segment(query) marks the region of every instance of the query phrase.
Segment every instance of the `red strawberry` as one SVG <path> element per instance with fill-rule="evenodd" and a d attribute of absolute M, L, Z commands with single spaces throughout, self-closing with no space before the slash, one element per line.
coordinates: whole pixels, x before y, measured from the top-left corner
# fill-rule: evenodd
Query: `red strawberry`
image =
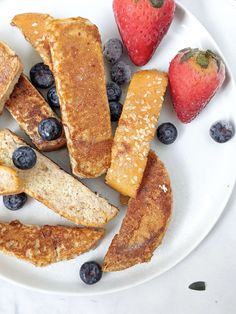
<path fill-rule="evenodd" d="M 175 8 L 175 0 L 114 0 L 113 7 L 116 20 L 122 39 L 128 51 L 128 53 L 133 63 L 138 66 L 143 66 L 150 60 L 157 47 L 167 32 L 173 19 Z"/>
<path fill-rule="evenodd" d="M 198 49 L 187 48 L 179 52 L 175 58 L 171 61 L 169 69 L 169 78 L 171 94 L 174 107 L 178 117 L 183 123 L 189 123 L 201 112 L 222 85 L 225 79 L 225 66 L 221 59 L 215 54 L 209 50 L 205 51 L 201 51 Z"/>

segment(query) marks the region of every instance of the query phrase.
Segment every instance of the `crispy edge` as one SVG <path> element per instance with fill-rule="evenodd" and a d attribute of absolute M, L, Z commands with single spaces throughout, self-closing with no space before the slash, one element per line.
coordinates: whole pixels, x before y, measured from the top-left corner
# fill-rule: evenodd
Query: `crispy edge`
<path fill-rule="evenodd" d="M 128 206 L 128 211 L 122 223 L 119 233 L 114 237 L 103 262 L 103 271 L 107 272 L 118 271 L 128 268 L 140 263 L 144 263 L 150 261 L 154 251 L 161 243 L 167 229 L 171 217 L 173 201 L 172 191 L 168 174 L 164 165 L 152 150 L 150 151 L 147 165 L 141 185 L 136 198 L 134 199 L 130 199 Z M 149 233 L 149 227 L 153 224 L 152 209 L 148 218 L 146 213 L 151 202 L 153 204 L 159 204 L 158 209 L 158 230 L 155 232 Z M 141 231 L 144 233 L 139 235 L 139 231 L 143 222 L 145 229 Z M 136 240 L 140 238 L 141 239 L 140 243 Z M 160 189 L 158 194 L 157 188 Z M 147 203 L 145 207 L 145 202 Z"/>

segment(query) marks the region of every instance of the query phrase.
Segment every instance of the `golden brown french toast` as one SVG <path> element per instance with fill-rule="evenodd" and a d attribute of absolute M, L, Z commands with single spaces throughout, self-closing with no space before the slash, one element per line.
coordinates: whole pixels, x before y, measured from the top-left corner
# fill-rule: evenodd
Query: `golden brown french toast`
<path fill-rule="evenodd" d="M 129 87 L 127 97 L 124 104 L 123 109 L 115 135 L 112 150 L 111 165 L 106 176 L 106 183 L 122 194 L 131 197 L 135 197 L 141 182 L 146 165 L 151 142 L 154 136 L 159 115 L 161 110 L 168 81 L 167 74 L 156 70 L 146 70 L 134 73 Z"/>
<path fill-rule="evenodd" d="M 66 142 L 64 131 L 63 131 L 61 136 L 57 140 L 47 141 L 42 139 L 38 132 L 38 126 L 40 122 L 44 119 L 53 117 L 59 119 L 48 104 L 43 97 L 31 83 L 25 75 L 21 75 L 19 80 L 14 89 L 14 90 L 6 104 L 6 108 L 11 114 L 20 126 L 31 139 L 33 143 L 39 150 L 44 151 L 53 151 L 65 146 Z"/>
<path fill-rule="evenodd" d="M 52 60 L 53 68 L 61 108 L 62 116 L 72 168 L 73 174 L 81 178 L 95 178 L 105 173 L 110 165 L 110 160 L 112 140 L 112 136 L 109 107 L 106 91 L 105 76 L 101 39 L 97 27 L 85 19 L 78 17 L 79 18 L 59 19 L 55 19 L 48 23 L 47 32 Z"/>
<path fill-rule="evenodd" d="M 15 85 L 19 79 L 20 76 L 23 70 L 23 66 L 19 58 L 14 51 L 11 50 L 5 43 L 1 42 L 0 43 L 0 115 L 2 112 L 5 104 L 13 90 Z"/>
<path fill-rule="evenodd" d="M 6 166 L 0 165 L 0 195 L 5 195 L 18 194 L 23 192 L 24 190 L 24 186 L 23 182 L 18 175 L 16 170 Z"/>
<path fill-rule="evenodd" d="M 165 234 L 172 211 L 172 193 L 170 181 L 167 171 L 164 165 L 152 150 L 149 152 L 147 164 L 142 181 L 141 185 L 137 194 L 136 198 L 130 200 L 128 204 L 128 210 L 121 227 L 119 234 L 115 236 L 104 259 L 103 270 L 107 272 L 123 270 L 139 263 L 148 262 L 151 258 L 155 249 L 159 246 Z"/>
<path fill-rule="evenodd" d="M 47 23 L 54 19 L 50 15 L 46 14 L 36 13 L 22 13 L 24 14 L 19 14 L 15 16 L 12 20 L 11 25 L 19 28 L 25 37 L 27 41 L 29 41 L 39 54 L 43 60 L 45 64 L 47 64 L 52 70 L 51 56 L 46 34 L 46 29 Z"/>
<path fill-rule="evenodd" d="M 4 253 L 29 262 L 40 267 L 61 261 L 72 259 L 79 255 L 88 251 L 95 246 L 104 235 L 104 230 L 89 229 L 85 228 L 60 226 L 50 226 L 46 225 L 41 227 L 32 225 L 24 225 L 18 221 L 14 221 L 10 223 L 0 223 L 0 251 Z"/>

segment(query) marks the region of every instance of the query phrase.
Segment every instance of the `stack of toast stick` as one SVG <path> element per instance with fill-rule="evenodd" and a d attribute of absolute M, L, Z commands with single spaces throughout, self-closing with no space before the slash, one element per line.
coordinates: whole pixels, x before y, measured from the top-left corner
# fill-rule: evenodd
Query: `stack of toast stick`
<path fill-rule="evenodd" d="M 113 240 L 104 260 L 103 270 L 108 272 L 122 270 L 137 264 L 149 261 L 164 235 L 172 212 L 172 194 L 170 180 L 164 165 L 150 148 L 150 144 L 154 136 L 168 81 L 167 74 L 154 70 L 138 71 L 132 78 L 119 123 L 113 141 L 112 134 L 109 107 L 106 91 L 106 82 L 101 39 L 98 28 L 88 20 L 80 17 L 63 19 L 56 19 L 47 14 L 28 13 L 15 16 L 11 24 L 19 28 L 54 74 L 59 99 L 64 130 L 59 139 L 52 141 L 43 141 L 38 132 L 38 125 L 42 119 L 52 117 L 59 119 L 48 104 L 23 73 L 23 66 L 18 56 L 4 43 L 0 43 L 0 53 L 4 66 L 0 71 L 4 71 L 6 80 L 0 84 L 0 111 L 4 106 L 36 146 L 37 164 L 30 170 L 17 170 L 12 161 L 12 154 L 17 148 L 28 145 L 10 130 L 0 130 L 0 195 L 15 194 L 24 192 L 47 206 L 55 212 L 76 224 L 82 225 L 87 228 L 55 226 L 46 226 L 40 227 L 23 225 L 18 221 L 0 224 L 0 251 L 30 262 L 37 266 L 45 266 L 51 263 L 72 258 L 94 247 L 105 233 L 102 227 L 117 215 L 118 209 L 111 205 L 103 198 L 92 192 L 75 178 L 96 178 L 106 173 L 106 183 L 119 192 L 123 201 L 128 203 L 128 209 L 119 233 Z M 41 154 L 40 151 L 52 151 L 63 148 L 67 144 L 73 176 L 66 173 L 50 160 Z"/>

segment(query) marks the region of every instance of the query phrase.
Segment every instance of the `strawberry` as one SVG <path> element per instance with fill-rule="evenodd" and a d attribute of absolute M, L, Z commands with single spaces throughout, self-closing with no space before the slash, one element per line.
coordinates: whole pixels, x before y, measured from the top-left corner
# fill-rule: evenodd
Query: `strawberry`
<path fill-rule="evenodd" d="M 174 16 L 175 6 L 175 0 L 114 0 L 113 5 L 114 15 L 123 41 L 128 51 L 128 53 L 133 63 L 138 66 L 143 66 L 149 61 L 169 28 Z"/>
<path fill-rule="evenodd" d="M 171 61 L 169 69 L 169 78 L 172 101 L 178 117 L 183 123 L 189 123 L 202 111 L 222 85 L 225 79 L 225 66 L 221 59 L 216 54 L 209 50 L 203 51 L 196 49 L 187 48 L 180 51 L 175 58 Z"/>

